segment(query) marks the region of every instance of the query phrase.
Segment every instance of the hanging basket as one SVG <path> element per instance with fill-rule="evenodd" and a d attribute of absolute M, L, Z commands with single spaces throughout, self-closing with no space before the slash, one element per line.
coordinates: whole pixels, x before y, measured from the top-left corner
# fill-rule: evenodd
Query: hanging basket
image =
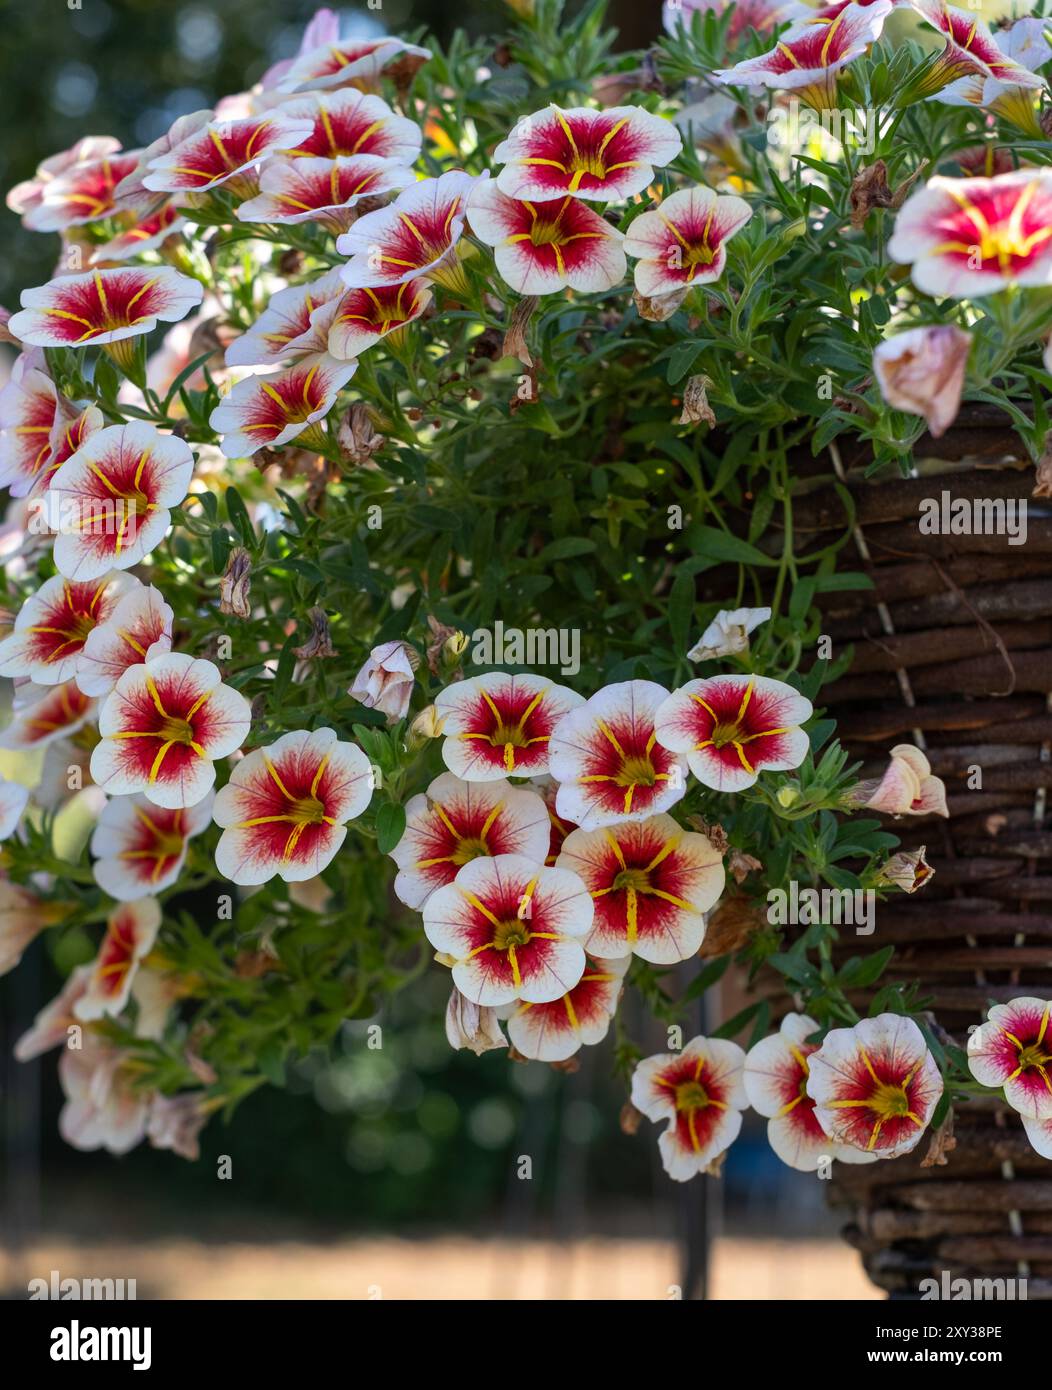
<path fill-rule="evenodd" d="M 956 427 L 939 441 L 925 441 L 917 451 L 919 478 L 865 481 L 865 457 L 832 459 L 857 505 L 857 525 L 839 566 L 865 570 L 875 589 L 827 596 L 823 627 L 838 651 L 850 642 L 856 651 L 851 671 L 821 692 L 845 745 L 864 764 L 860 776 L 880 776 L 893 743 L 918 741 L 947 789 L 949 817 L 900 820 L 890 825 L 908 850 L 924 846 L 936 876 L 915 896 L 895 895 L 880 904 L 868 947 L 896 946 L 883 982 L 915 983 L 939 1027 L 961 1046 L 992 1004 L 1025 995 L 1052 999 L 1052 828 L 1048 826 L 1046 793 L 1052 774 L 1052 509 L 1032 496 L 1035 471 L 1002 417 L 982 407 L 963 412 Z M 872 1282 L 896 1297 L 916 1297 L 927 1279 L 1025 1278 L 1027 1298 L 1052 1298 L 1052 1167 L 1031 1149 L 1016 1113 L 992 1099 L 956 1107 L 952 1148 L 937 1157 L 926 1138 L 911 1155 L 871 1165 L 837 1167 L 830 1198 L 849 1213 L 844 1237 L 858 1249 Z M 952 498 L 1028 502 L 1026 543 L 1010 545 L 1005 534 L 923 534 L 919 527 L 922 503 L 945 492 Z M 808 550 L 826 542 L 845 515 L 835 490 L 823 486 L 803 498 L 793 517 Z M 853 937 L 842 944 L 841 959 L 859 952 Z M 869 1001 L 863 992 L 851 1001 L 864 1011 Z"/>

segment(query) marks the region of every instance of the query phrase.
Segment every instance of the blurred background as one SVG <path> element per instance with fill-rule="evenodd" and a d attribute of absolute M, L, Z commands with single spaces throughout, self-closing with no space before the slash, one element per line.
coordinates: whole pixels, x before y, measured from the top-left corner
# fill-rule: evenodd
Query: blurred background
<path fill-rule="evenodd" d="M 664 1299 L 678 1296 L 763 1299 L 876 1297 L 824 1202 L 821 1181 L 783 1168 L 767 1146 L 763 1121 L 751 1115 L 725 1166 L 724 1180 L 675 1185 L 661 1171 L 654 1127 L 645 1121 L 635 1138 L 619 1130 L 624 1088 L 612 1078 L 610 1045 L 582 1051 L 576 1074 L 449 1051 L 442 1025 L 449 979 L 436 969 L 391 1003 L 383 1018 L 383 1049 L 369 1048 L 366 1022 L 348 1025 L 335 1055 L 306 1059 L 280 1089 L 266 1088 L 247 1100 L 226 1128 L 216 1120 L 205 1131 L 197 1164 L 143 1147 L 122 1158 L 73 1152 L 60 1141 L 55 1123 L 61 1103 L 53 1054 L 23 1067 L 11 1059 L 12 1042 L 59 987 L 62 977 L 39 941 L 0 983 L 0 1294 L 23 1299 L 31 1277 L 135 1278 L 139 1297 L 528 1298 Z M 251 85 L 272 62 L 295 53 L 314 0 L 231 0 L 163 6 L 152 0 L 2 0 L 0 184 L 5 190 L 31 174 L 40 160 L 89 134 L 115 134 L 128 149 L 156 139 L 177 117 Z M 344 8 L 343 32 L 414 34 L 424 27 L 445 40 L 454 22 L 478 34 L 500 34 L 501 5 L 463 0 L 454 9 L 440 0 L 383 0 L 382 9 Z M 14 310 L 20 290 L 50 278 L 58 241 L 25 231 L 5 209 L 0 304 Z M 660 29 L 658 0 L 614 0 L 612 15 L 627 48 L 645 45 Z M 665 1050 L 665 1037 L 632 1017 L 629 1031 L 654 1051 Z M 713 1016 L 730 1016 L 740 1000 L 710 1001 Z M 532 1177 L 519 1178 L 522 1155 L 532 1159 Z M 232 1177 L 216 1176 L 226 1155 Z"/>

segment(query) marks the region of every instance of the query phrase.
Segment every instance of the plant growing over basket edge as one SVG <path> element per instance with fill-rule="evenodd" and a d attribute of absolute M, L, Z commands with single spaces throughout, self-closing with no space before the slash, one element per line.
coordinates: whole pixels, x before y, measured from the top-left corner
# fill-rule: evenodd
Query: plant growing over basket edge
<path fill-rule="evenodd" d="M 667 35 L 650 54 L 613 55 L 600 2 L 564 23 L 556 0 L 516 3 L 504 43 L 341 40 L 334 15 L 318 12 L 296 57 L 139 152 L 90 136 L 8 195 L 29 228 L 62 236 L 60 274 L 26 295 L 4 332 L 22 350 L 2 398 L 0 479 L 12 494 L 0 673 L 20 681 L 2 744 L 13 756 L 0 796 L 5 842 L 0 967 L 10 969 L 42 930 L 68 983 L 18 1046 L 25 1058 L 62 1043 L 63 1134 L 78 1147 L 125 1151 L 143 1138 L 193 1157 L 200 1127 L 411 982 L 434 954 L 455 980 L 446 1025 L 451 1044 L 563 1063 L 610 1032 L 637 1110 L 670 1123 L 659 1142 L 672 1177 L 711 1169 L 753 1105 L 785 1161 L 813 1169 L 823 1154 L 855 1162 L 907 1152 L 958 1098 L 1004 1088 L 1039 1152 L 1052 1154 L 1047 1007 L 1022 999 L 975 1031 L 971 1058 L 937 1029 L 916 990 L 881 981 L 894 948 L 869 949 L 835 965 L 836 922 L 786 932 L 766 911 L 769 893 L 795 884 L 854 893 L 913 891 L 932 873 L 870 814 L 947 814 L 943 787 L 914 745 L 894 747 L 883 777 L 860 783 L 820 705 L 823 686 L 850 666 L 851 650 L 822 654 L 820 596 L 870 584 L 836 563 L 855 526 L 837 440 L 869 448 L 873 471 L 909 470 L 917 440 L 947 430 L 963 398 L 1003 409 L 1038 462 L 1044 446 L 1052 299 L 1052 185 L 1041 107 L 1050 48 L 1036 19 L 996 33 L 933 0 L 807 9 L 668 8 Z M 763 999 L 703 1037 L 644 1061 L 616 1006 L 634 988 L 674 1039 L 686 1011 L 732 964 L 780 972 L 793 1008 L 775 1034 Z M 826 479 L 845 507 L 839 540 L 813 551 L 795 539 L 792 451 L 807 443 L 839 468 Z M 812 134 L 797 152 L 773 141 L 771 120 L 806 110 L 875 119 L 873 160 Z M 550 629 L 581 644 L 552 676 L 478 642 Z M 698 600 L 698 581 L 715 569 L 729 576 L 724 604 Z M 892 8 L 914 18 L 914 37 L 891 37 Z M 850 996 L 873 990 L 867 1019 Z"/>

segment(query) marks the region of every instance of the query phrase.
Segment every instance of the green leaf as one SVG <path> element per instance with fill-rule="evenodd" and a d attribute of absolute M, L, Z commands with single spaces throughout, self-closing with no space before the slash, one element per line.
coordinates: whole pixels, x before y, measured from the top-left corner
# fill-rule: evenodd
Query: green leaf
<path fill-rule="evenodd" d="M 380 808 L 376 817 L 377 844 L 381 853 L 388 854 L 396 847 L 405 831 L 406 825 L 406 814 L 403 806 L 393 802 L 386 802 Z"/>

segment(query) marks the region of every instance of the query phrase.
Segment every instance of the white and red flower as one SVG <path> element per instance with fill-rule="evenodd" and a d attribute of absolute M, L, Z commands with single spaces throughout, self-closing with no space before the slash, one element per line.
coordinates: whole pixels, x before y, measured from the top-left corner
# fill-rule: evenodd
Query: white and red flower
<path fill-rule="evenodd" d="M 494 248 L 495 267 L 507 284 L 521 294 L 536 295 L 553 293 L 568 287 L 579 292 L 596 292 L 609 289 L 621 282 L 627 269 L 622 234 L 601 216 L 572 195 L 547 201 L 524 201 L 510 198 L 493 183 L 479 185 L 469 202 L 468 219 L 475 237 Z"/>
<path fill-rule="evenodd" d="M 56 473 L 63 464 L 83 447 L 87 440 L 105 426 L 105 417 L 99 408 L 93 405 L 87 407 L 71 420 L 59 415 L 52 433 L 50 455 L 38 474 L 33 489 L 34 501 L 31 515 L 40 516 L 51 530 L 50 519 L 53 500 L 46 496 Z"/>
<path fill-rule="evenodd" d="M 420 317 L 431 304 L 432 294 L 423 278 L 397 284 L 346 290 L 331 318 L 328 336 L 328 350 L 332 356 L 342 360 L 347 360 L 358 356 L 383 338 L 396 333 L 408 323 Z"/>
<path fill-rule="evenodd" d="M 454 880 L 461 867 L 477 857 L 516 854 L 538 863 L 544 863 L 549 849 L 549 819 L 545 803 L 535 791 L 511 786 L 507 781 L 467 782 L 447 771 L 434 780 L 425 793 L 412 797 L 406 806 L 406 830 L 391 855 L 400 870 L 394 882 L 394 892 L 407 906 L 419 910 L 431 893 Z"/>
<path fill-rule="evenodd" d="M 940 324 L 920 327 L 892 336 L 879 344 L 873 353 L 873 369 L 882 395 L 891 407 L 924 416 L 933 437 L 939 438 L 952 424 L 958 413 L 972 341 L 970 334 L 954 325 Z"/>
<path fill-rule="evenodd" d="M 620 997 L 624 977 L 630 964 L 630 956 L 612 960 L 599 959 L 589 951 L 586 958 L 585 971 L 576 985 L 559 999 L 546 1003 L 520 1002 L 514 1007 L 507 1020 L 508 1037 L 518 1053 L 527 1058 L 549 1063 L 565 1061 L 582 1047 L 598 1045 L 606 1037 Z"/>
<path fill-rule="evenodd" d="M 211 413 L 210 426 L 222 436 L 222 451 L 229 458 L 247 457 L 263 447 L 276 448 L 306 433 L 308 442 L 313 436 L 313 428 L 331 411 L 339 393 L 357 370 L 357 360 L 342 362 L 323 352 L 303 358 L 281 372 L 266 376 L 251 376 L 237 384 Z"/>
<path fill-rule="evenodd" d="M 416 681 L 415 671 L 419 663 L 419 655 L 413 647 L 401 640 L 395 639 L 372 648 L 367 659 L 356 675 L 347 693 L 366 708 L 379 710 L 385 715 L 389 724 L 395 723 L 407 715 Z"/>
<path fill-rule="evenodd" d="M 894 7 L 891 0 L 875 0 L 870 4 L 854 3 L 845 6 L 830 19 L 809 16 L 796 20 L 768 52 L 712 74 L 715 80 L 726 85 L 795 90 L 811 106 L 822 109 L 836 105 L 836 78 L 840 70 L 863 54 L 871 43 L 880 37 L 886 17 Z"/>
<path fill-rule="evenodd" d="M 365 91 L 375 90 L 384 71 L 396 64 L 402 74 L 411 75 L 432 56 L 430 50 L 388 36 L 375 39 L 360 39 L 335 40 L 301 54 L 284 71 L 278 84 L 278 90 L 284 92 L 300 92 L 350 86 Z"/>
<path fill-rule="evenodd" d="M 298 157 L 318 157 L 332 160 L 342 156 L 372 155 L 410 167 L 419 157 L 423 133 L 416 123 L 398 114 L 379 96 L 349 88 L 335 91 L 317 91 L 284 101 L 279 109 L 287 115 L 314 122 L 311 134 L 299 142 L 291 153 Z"/>
<path fill-rule="evenodd" d="M 721 896 L 726 878 L 721 855 L 704 835 L 683 830 L 672 817 L 659 813 L 642 822 L 624 823 L 591 831 L 576 829 L 564 840 L 556 866 L 572 870 L 585 884 L 595 904 L 594 928 L 586 944 L 589 951 L 606 959 L 634 954 L 654 964 L 671 964 L 695 956 L 705 936 L 705 914 Z"/>
<path fill-rule="evenodd" d="M 134 207 L 132 200 L 116 194 L 117 187 L 137 166 L 139 155 L 136 151 L 105 152 L 96 158 L 78 161 L 44 184 L 39 201 L 24 214 L 23 223 L 29 229 L 41 232 L 56 232 L 97 221 Z"/>
<path fill-rule="evenodd" d="M 1036 1121 L 1052 1121 L 1052 1003 L 1043 999 L 1023 995 L 1006 1004 L 991 1006 L 986 1022 L 970 1033 L 968 1040 L 968 1065 L 973 1076 L 983 1085 L 1003 1089 L 1006 1101 L 1025 1118 Z"/>
<path fill-rule="evenodd" d="M 24 750 L 36 747 L 42 748 L 59 739 L 74 735 L 94 716 L 95 702 L 80 689 L 76 682 L 72 680 L 57 686 L 42 686 L 32 682 L 18 688 L 12 703 L 12 719 L 0 736 L 0 749 Z"/>
<path fill-rule="evenodd" d="M 480 1005 L 497 1006 L 519 999 L 534 1003 L 548 1003 L 560 998 L 579 982 L 587 966 L 583 943 L 592 926 L 593 904 L 581 880 L 564 869 L 545 867 L 517 853 L 474 859 L 461 868 L 453 882 L 435 890 L 423 905 L 424 930 L 434 949 L 452 958 L 453 983 L 468 999 Z"/>
<path fill-rule="evenodd" d="M 104 156 L 113 154 L 121 149 L 120 141 L 108 136 L 85 136 L 69 149 L 49 157 L 38 166 L 34 176 L 11 189 L 6 196 L 7 207 L 22 216 L 39 205 L 50 182 L 79 164 L 95 161 Z"/>
<path fill-rule="evenodd" d="M 105 268 L 57 278 L 42 286 L 21 292 L 22 310 L 11 317 L 9 330 L 25 343 L 43 347 L 77 347 L 112 344 L 152 331 L 158 321 L 173 322 L 180 320 L 202 301 L 203 289 L 200 283 L 166 266 Z"/>
<path fill-rule="evenodd" d="M 51 477 L 48 512 L 58 533 L 54 549 L 55 565 L 66 578 L 87 581 L 97 579 L 112 568 L 125 569 L 138 563 L 162 542 L 171 524 L 171 508 L 185 499 L 195 466 L 191 448 L 176 435 L 165 435 L 146 422 L 134 421 L 97 430 Z"/>
<path fill-rule="evenodd" d="M 21 354 L 12 366 L 10 376 L 0 393 L 0 487 L 9 488 L 12 497 L 21 498 L 39 487 L 48 474 L 54 447 L 55 431 L 69 421 L 75 413 L 74 408 L 59 392 L 44 368 L 43 354 L 39 350 Z"/>
<path fill-rule="evenodd" d="M 554 104 L 519 120 L 509 136 L 494 151 L 494 162 L 505 165 L 497 179 L 497 188 L 511 199 L 546 201 L 569 195 L 605 202 L 625 198 L 641 192 L 653 179 L 655 169 L 673 161 L 682 150 L 681 136 L 671 121 L 634 106 L 562 109 Z"/>
<path fill-rule="evenodd" d="M 635 680 L 607 686 L 565 716 L 551 735 L 550 772 L 560 784 L 556 800 L 557 814 L 588 830 L 625 821 L 639 821 L 666 810 L 685 795 L 686 786 L 686 762 L 657 741 L 656 714 L 668 697 L 668 691 L 651 681 Z"/>
<path fill-rule="evenodd" d="M 815 1103 L 815 1117 L 833 1141 L 880 1158 L 895 1158 L 913 1149 L 922 1137 L 943 1092 L 943 1079 L 917 1024 L 911 1018 L 885 1013 L 862 1020 L 852 1028 L 832 1029 L 818 1050 L 810 1055 L 806 1092 Z"/>
<path fill-rule="evenodd" d="M 684 756 L 693 774 L 705 785 L 721 792 L 737 792 L 753 785 L 761 771 L 788 770 L 799 766 L 809 750 L 808 736 L 799 726 L 813 714 L 812 703 L 789 686 L 773 679 L 749 675 L 727 675 L 687 682 L 666 700 L 656 715 L 658 744 Z"/>
<path fill-rule="evenodd" d="M 799 0 L 663 0 L 662 19 L 665 30 L 674 36 L 681 27 L 689 28 L 694 13 L 714 12 L 721 17 L 733 5 L 733 12 L 727 32 L 728 39 L 732 42 L 750 29 L 762 34 L 771 30 L 788 19 L 797 18 L 801 7 Z"/>
<path fill-rule="evenodd" d="M 18 965 L 25 950 L 40 932 L 66 915 L 68 906 L 47 902 L 28 889 L 5 878 L 0 878 L 0 977 Z"/>
<path fill-rule="evenodd" d="M 224 829 L 215 854 L 219 873 L 238 884 L 255 885 L 278 875 L 287 882 L 299 882 L 316 877 L 329 864 L 346 837 L 346 822 L 360 816 L 370 803 L 373 787 L 370 763 L 358 745 L 339 741 L 333 729 L 323 728 L 310 733 L 302 729 L 287 734 L 267 748 L 254 750 L 236 765 L 227 785 L 217 795 L 212 818 Z"/>
<path fill-rule="evenodd" d="M 745 1055 L 741 1048 L 730 1041 L 695 1037 L 679 1053 L 654 1055 L 638 1063 L 632 1078 L 631 1103 L 653 1122 L 670 1121 L 658 1140 L 665 1171 L 676 1181 L 686 1181 L 707 1169 L 736 1139 L 742 1126 L 742 1111 L 749 1105 L 743 1082 Z"/>
<path fill-rule="evenodd" d="M 464 232 L 468 199 L 489 175 L 474 177 L 461 171 L 449 171 L 438 178 L 421 180 L 400 194 L 391 204 L 361 217 L 336 242 L 336 251 L 351 258 L 341 272 L 349 288 L 400 284 L 423 276 L 459 288 L 461 283 L 457 246 Z"/>
<path fill-rule="evenodd" d="M 128 1065 L 130 1054 L 94 1033 L 85 1036 L 82 1048 L 63 1048 L 58 1067 L 58 1076 L 66 1101 L 59 1117 L 59 1130 L 63 1139 L 74 1148 L 87 1151 L 103 1148 L 114 1154 L 124 1154 L 140 1142 L 145 1134 L 148 1115 L 148 1100 L 136 1086 L 139 1070 Z"/>
<path fill-rule="evenodd" d="M 160 904 L 155 897 L 142 897 L 135 901 L 121 902 L 108 917 L 106 932 L 93 965 L 86 989 L 73 1007 L 76 1019 L 86 1022 L 119 1015 L 129 1000 L 132 983 L 141 961 L 153 947 L 162 919 Z"/>
<path fill-rule="evenodd" d="M 983 108 L 1007 119 L 1028 134 L 1041 141 L 1046 137 L 1038 117 L 1034 86 L 1020 84 L 1012 79 L 1013 73 L 1004 74 L 1006 80 L 986 74 L 985 70 L 976 68 L 933 94 L 930 99 L 949 105 Z M 1042 19 L 1020 19 L 1008 29 L 998 31 L 992 40 L 1003 54 L 1030 72 L 1035 72 L 1046 64 L 1052 55 L 1052 50 L 1045 38 L 1047 27 Z"/>
<path fill-rule="evenodd" d="M 99 712 L 100 739 L 91 756 L 91 775 L 96 784 L 112 796 L 143 792 L 153 804 L 170 809 L 195 805 L 207 795 L 216 780 L 213 761 L 239 750 L 251 727 L 250 705 L 240 693 L 222 683 L 219 670 L 210 662 L 179 653 L 168 653 L 129 668 L 121 675 Z"/>
<path fill-rule="evenodd" d="M 156 210 L 148 211 L 131 225 L 118 233 L 94 252 L 91 259 L 93 263 L 125 260 L 148 252 L 157 251 L 170 238 L 181 232 L 187 224 L 179 208 L 171 203 L 166 203 Z"/>
<path fill-rule="evenodd" d="M 932 93 L 964 77 L 992 78 L 1004 84 L 1033 89 L 1044 87 L 1044 79 L 997 44 L 988 27 L 973 10 L 955 8 L 940 0 L 910 0 L 911 7 L 946 38 L 946 47 L 931 71 L 924 75 L 924 85 Z"/>
<path fill-rule="evenodd" d="M 696 662 L 718 659 L 728 656 L 748 653 L 750 633 L 771 618 L 771 611 L 769 607 L 739 608 L 732 610 L 720 610 L 706 628 L 698 642 L 686 654 L 688 660 Z"/>
<path fill-rule="evenodd" d="M 941 779 L 933 775 L 927 758 L 921 750 L 910 744 L 899 744 L 891 750 L 889 766 L 881 777 L 860 781 L 844 800 L 847 806 L 867 809 L 897 816 L 935 814 L 948 817 L 945 786 Z"/>
<path fill-rule="evenodd" d="M 261 114 L 227 121 L 205 120 L 177 143 L 150 160 L 142 183 L 146 189 L 156 192 L 205 192 L 234 180 L 234 191 L 247 195 L 254 187 L 256 166 L 283 150 L 293 148 L 312 133 L 313 122 L 308 119 L 292 117 L 277 108 Z"/>
<path fill-rule="evenodd" d="M 912 265 L 913 283 L 924 292 L 940 297 L 972 298 L 996 292 L 1013 284 L 1036 287 L 1052 284 L 1052 169 L 1029 167 L 988 178 L 953 179 L 937 175 L 908 198 L 898 213 L 888 251 L 893 260 Z"/>
<path fill-rule="evenodd" d="M 875 1162 L 877 1155 L 833 1142 L 815 1117 L 815 1102 L 808 1094 L 809 1058 L 819 1049 L 819 1043 L 807 1040 L 820 1029 L 815 1021 L 804 1015 L 790 1013 L 783 1018 L 779 1032 L 761 1040 L 750 1049 L 746 1057 L 743 1080 L 749 1103 L 759 1114 L 768 1117 L 767 1136 L 773 1152 L 788 1166 L 803 1171 L 815 1172 L 823 1159 L 834 1158 L 849 1163 Z"/>
<path fill-rule="evenodd" d="M 80 1028 L 72 1009 L 86 991 L 92 972 L 91 965 L 83 965 L 75 968 L 67 978 L 59 994 L 37 1013 L 32 1025 L 17 1041 L 14 1050 L 15 1059 L 22 1062 L 31 1060 L 55 1047 L 68 1043 L 71 1028 Z"/>
<path fill-rule="evenodd" d="M 228 366 L 276 365 L 301 357 L 317 355 L 326 351 L 329 327 L 346 290 L 338 269 L 334 269 L 322 276 L 281 290 L 271 296 L 266 308 L 247 331 L 235 339 L 226 350 L 225 359 Z"/>
<path fill-rule="evenodd" d="M 311 157 L 299 158 L 285 157 L 268 162 L 261 174 L 258 194 L 238 207 L 237 216 L 242 222 L 290 225 L 306 222 L 325 223 L 331 230 L 344 231 L 354 220 L 353 209 L 360 200 L 407 188 L 416 181 L 412 171 L 392 160 L 361 154 L 333 159 Z"/>
<path fill-rule="evenodd" d="M 111 573 L 89 582 L 72 582 L 59 574 L 48 580 L 23 605 L 16 618 L 13 632 L 0 642 L 0 675 L 11 677 L 29 677 L 39 685 L 57 685 L 73 679 L 77 675 L 86 639 L 95 629 L 111 617 L 120 600 L 137 581 L 130 576 Z"/>
<path fill-rule="evenodd" d="M 107 696 L 127 668 L 170 652 L 172 645 L 173 611 L 156 587 L 136 585 L 120 596 L 115 606 L 105 619 L 94 627 L 85 640 L 77 666 L 76 681 L 84 693 L 93 697 Z"/>
<path fill-rule="evenodd" d="M 142 795 L 113 797 L 100 813 L 90 844 L 91 852 L 96 858 L 93 869 L 95 880 L 103 891 L 118 901 L 131 902 L 161 891 L 176 882 L 186 859 L 189 840 L 206 829 L 212 820 L 212 796 L 207 796 L 193 807 L 168 809 L 155 806 Z"/>
<path fill-rule="evenodd" d="M 726 261 L 726 242 L 748 222 L 752 214 L 749 204 L 736 196 L 719 195 L 703 185 L 667 196 L 653 211 L 646 212 L 632 222 L 625 236 L 625 251 L 637 260 L 634 275 L 637 291 L 648 298 L 666 295 L 690 286 L 716 281 L 723 272 Z"/>
<path fill-rule="evenodd" d="M 17 830 L 32 793 L 29 788 L 0 776 L 0 842 L 7 840 Z"/>
<path fill-rule="evenodd" d="M 444 737 L 442 752 L 446 766 L 465 781 L 499 781 L 510 775 L 529 776 L 548 771 L 550 739 L 557 724 L 566 714 L 584 704 L 583 698 L 575 692 L 536 675 L 495 672 L 452 684 L 439 693 L 434 704 Z"/>

